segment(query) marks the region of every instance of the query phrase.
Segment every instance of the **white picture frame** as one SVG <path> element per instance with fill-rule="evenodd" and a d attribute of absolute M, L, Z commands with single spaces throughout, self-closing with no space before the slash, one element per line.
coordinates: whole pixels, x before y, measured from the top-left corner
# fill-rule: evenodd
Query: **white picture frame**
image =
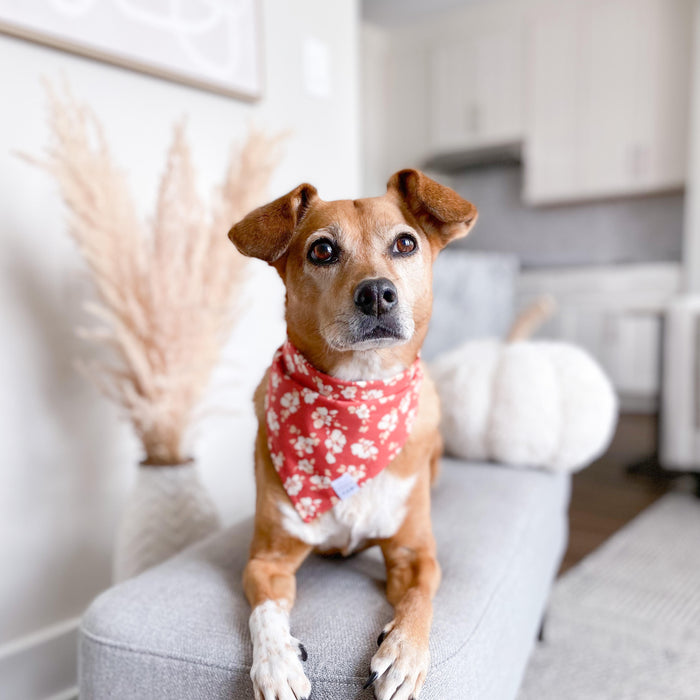
<path fill-rule="evenodd" d="M 0 32 L 166 79 L 235 98 L 253 101 L 261 98 L 263 93 L 260 0 L 0 0 Z"/>

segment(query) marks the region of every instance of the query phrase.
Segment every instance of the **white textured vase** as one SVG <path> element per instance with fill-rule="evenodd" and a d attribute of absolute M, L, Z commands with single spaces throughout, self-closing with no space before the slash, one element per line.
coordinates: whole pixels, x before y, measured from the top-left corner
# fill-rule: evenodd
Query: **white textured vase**
<path fill-rule="evenodd" d="M 200 481 L 195 462 L 166 466 L 139 465 L 136 481 L 123 513 L 116 540 L 113 564 L 113 576 L 116 583 L 132 577 L 172 556 L 186 547 L 219 529 L 219 518 L 211 498 Z"/>

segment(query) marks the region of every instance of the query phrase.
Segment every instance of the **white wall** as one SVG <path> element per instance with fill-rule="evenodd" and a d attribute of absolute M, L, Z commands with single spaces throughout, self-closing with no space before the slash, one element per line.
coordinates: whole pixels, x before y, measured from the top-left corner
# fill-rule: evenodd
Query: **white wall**
<path fill-rule="evenodd" d="M 0 474 L 0 546 L 3 574 L 0 578 L 0 695 L 4 697 L 44 697 L 65 687 L 73 678 L 72 663 L 49 664 L 49 646 L 63 636 L 72 645 L 70 620 L 79 615 L 91 598 L 109 583 L 110 549 L 120 508 L 140 457 L 139 447 L 115 411 L 72 367 L 77 356 L 89 358 L 92 349 L 74 337 L 72 327 L 86 320 L 80 306 L 93 293 L 80 259 L 65 232 L 66 215 L 51 178 L 12 155 L 17 150 L 38 154 L 47 140 L 45 100 L 39 77 L 66 78 L 76 96 L 92 105 L 102 122 L 114 154 L 129 174 L 133 192 L 145 215 L 151 211 L 174 120 L 188 114 L 188 132 L 203 194 L 222 176 L 231 142 L 244 136 L 248 124 L 292 131 L 269 194 L 277 196 L 305 179 L 317 185 L 324 199 L 359 195 L 357 6 L 355 0 L 265 0 L 263 18 L 266 76 L 265 98 L 253 106 L 0 35 L 0 204 L 0 318 L 4 332 L 0 348 L 0 434 L 4 451 Z M 210 420 L 201 427 L 194 452 L 227 523 L 251 513 L 253 504 L 252 441 L 255 428 L 249 395 L 283 334 L 281 286 L 273 272 L 258 262 L 246 298 L 248 314 L 233 336 L 226 358 L 235 364 L 226 376 L 238 385 L 216 397 L 237 414 Z M 301 75 L 302 43 L 307 36 L 327 41 L 332 56 L 332 94 L 327 100 L 306 94 Z M 50 627 L 68 619 L 65 629 Z"/>

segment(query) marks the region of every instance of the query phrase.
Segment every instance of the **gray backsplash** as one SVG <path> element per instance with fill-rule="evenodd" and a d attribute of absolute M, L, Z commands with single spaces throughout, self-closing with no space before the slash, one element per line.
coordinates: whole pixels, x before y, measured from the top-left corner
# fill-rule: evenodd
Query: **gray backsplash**
<path fill-rule="evenodd" d="M 472 234 L 455 244 L 472 250 L 508 252 L 518 256 L 523 267 L 543 267 L 573 265 L 595 265 L 668 261 L 681 261 L 683 213 L 683 194 L 677 193 L 547 207 L 529 207 L 522 203 L 522 169 L 518 166 L 507 165 L 480 168 L 453 175 L 450 184 L 463 196 L 476 204 L 480 212 L 480 218 Z"/>

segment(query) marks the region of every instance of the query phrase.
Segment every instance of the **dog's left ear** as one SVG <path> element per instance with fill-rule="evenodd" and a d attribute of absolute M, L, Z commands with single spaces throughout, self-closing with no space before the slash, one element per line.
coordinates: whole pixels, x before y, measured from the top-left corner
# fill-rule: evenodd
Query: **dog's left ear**
<path fill-rule="evenodd" d="M 429 237 L 440 249 L 453 240 L 467 235 L 477 220 L 478 214 L 476 207 L 468 201 L 459 196 L 455 191 L 433 180 L 418 170 L 405 169 L 395 173 L 388 181 L 387 190 L 395 192 L 405 207 L 418 222 Z"/>

